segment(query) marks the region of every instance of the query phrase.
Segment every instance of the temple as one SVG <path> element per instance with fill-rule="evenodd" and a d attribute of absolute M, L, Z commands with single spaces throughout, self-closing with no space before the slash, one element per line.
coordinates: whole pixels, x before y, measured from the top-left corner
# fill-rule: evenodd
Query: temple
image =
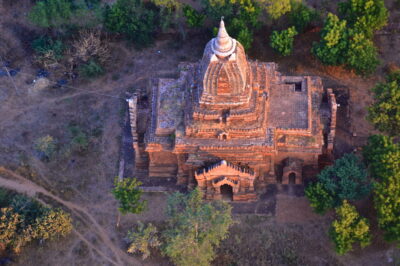
<path fill-rule="evenodd" d="M 277 64 L 269 62 L 248 61 L 243 46 L 228 34 L 221 19 L 218 35 L 207 43 L 202 59 L 196 63 L 180 63 L 179 68 L 179 79 L 151 79 L 148 88 L 148 109 L 139 111 L 137 94 L 129 100 L 129 105 L 136 169 L 147 169 L 149 177 L 175 179 L 177 184 L 192 187 L 197 186 L 204 191 L 206 199 L 220 199 L 225 191 L 231 193 L 233 201 L 257 201 L 257 190 L 269 184 L 302 184 L 304 169 L 309 168 L 317 169 L 321 156 L 332 153 L 335 134 L 337 105 L 331 89 L 324 90 L 321 79 L 317 77 L 307 76 L 286 76 L 277 71 Z M 146 123 L 138 123 L 139 119 Z"/>

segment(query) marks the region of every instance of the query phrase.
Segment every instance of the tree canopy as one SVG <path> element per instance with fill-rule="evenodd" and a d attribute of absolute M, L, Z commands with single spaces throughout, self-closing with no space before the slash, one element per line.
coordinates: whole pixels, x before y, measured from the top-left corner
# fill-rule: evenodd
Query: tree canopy
<path fill-rule="evenodd" d="M 341 205 L 344 200 L 358 200 L 368 196 L 372 188 L 372 186 L 368 178 L 365 167 L 359 158 L 353 154 L 345 154 L 344 156 L 334 162 L 334 165 L 327 167 L 318 174 L 316 182 L 308 186 L 305 190 L 306 195 L 315 212 L 323 214 L 330 209 Z"/>
<path fill-rule="evenodd" d="M 386 82 L 378 83 L 372 90 L 374 94 L 374 103 L 369 107 L 368 112 L 368 119 L 375 127 L 377 129 L 383 132 L 387 132 L 390 136 L 400 136 L 400 71 L 396 71 L 387 76 Z"/>
<path fill-rule="evenodd" d="M 341 255 L 351 251 L 354 243 L 359 242 L 362 248 L 369 245 L 371 241 L 371 237 L 368 220 L 360 216 L 355 207 L 350 204 L 345 200 L 344 200 L 341 206 L 336 209 L 336 213 L 337 219 L 332 222 L 331 228 L 329 233 L 332 241 L 334 242 L 335 248 L 337 253 Z"/>
<path fill-rule="evenodd" d="M 230 205 L 222 201 L 204 202 L 202 192 L 197 188 L 188 194 L 175 193 L 168 198 L 167 215 L 167 228 L 163 233 L 165 244 L 162 251 L 171 259 L 174 264 L 182 266 L 201 265 L 209 265 L 212 260 L 215 256 L 215 250 L 219 245 L 221 241 L 227 237 L 229 228 L 233 223 Z"/>
<path fill-rule="evenodd" d="M 36 239 L 40 240 L 53 239 L 62 236 L 68 235 L 72 229 L 72 221 L 70 215 L 60 209 L 53 209 L 43 205 L 33 199 L 20 194 L 16 194 L 12 192 L 1 189 L 0 190 L 2 197 L 0 201 L 0 252 L 9 249 L 16 253 L 20 253 L 22 247 L 26 245 L 29 242 Z"/>
<path fill-rule="evenodd" d="M 291 27 L 285 30 L 280 31 L 273 31 L 270 37 L 270 43 L 271 47 L 278 51 L 281 55 L 286 56 L 291 54 L 293 49 L 294 35 L 295 37 L 298 33 L 295 28 L 294 26 Z"/>
<path fill-rule="evenodd" d="M 139 187 L 142 183 L 135 178 L 125 178 L 120 182 L 116 176 L 114 183 L 114 188 L 112 189 L 112 193 L 119 202 L 119 206 L 118 210 L 123 214 L 130 213 L 139 213 L 143 211 L 146 207 L 147 201 L 141 199 L 142 191 Z"/>
<path fill-rule="evenodd" d="M 379 135 L 374 135 L 369 138 L 368 143 L 364 148 L 363 151 L 364 158 L 368 165 L 371 173 L 376 181 L 374 188 L 374 205 L 377 212 L 377 218 L 379 227 L 385 232 L 385 238 L 390 241 L 396 241 L 400 243 L 400 175 L 400 144 L 394 144 L 392 139 L 390 137 Z"/>
<path fill-rule="evenodd" d="M 144 3 L 140 0 L 117 0 L 111 7 L 107 6 L 105 12 L 104 24 L 107 30 L 113 32 L 122 34 L 130 40 L 132 40 L 136 46 L 141 47 L 151 44 L 153 41 L 154 34 L 157 27 L 156 14 L 154 10 L 145 7 Z"/>

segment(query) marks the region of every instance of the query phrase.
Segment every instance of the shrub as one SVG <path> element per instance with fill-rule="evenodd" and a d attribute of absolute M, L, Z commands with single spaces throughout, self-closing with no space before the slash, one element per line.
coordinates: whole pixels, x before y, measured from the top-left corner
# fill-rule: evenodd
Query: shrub
<path fill-rule="evenodd" d="M 56 141 L 52 136 L 48 135 L 45 136 L 40 138 L 38 138 L 35 142 L 35 149 L 40 159 L 49 161 L 53 156 L 56 150 Z"/>
<path fill-rule="evenodd" d="M 292 5 L 292 10 L 289 15 L 290 21 L 295 27 L 298 33 L 302 32 L 309 26 L 312 21 L 319 20 L 319 13 L 315 10 L 309 7 L 301 2 L 294 2 L 293 7 Z"/>
<path fill-rule="evenodd" d="M 43 0 L 37 2 L 29 14 L 29 18 L 32 22 L 38 26 L 46 28 L 54 27 L 58 27 L 67 24 L 72 15 L 72 8 L 71 1 L 65 0 Z"/>
<path fill-rule="evenodd" d="M 64 46 L 61 40 L 54 40 L 51 38 L 47 36 L 42 36 L 38 38 L 34 40 L 33 40 L 31 45 L 33 49 L 37 54 L 41 55 L 45 55 L 49 53 L 51 53 L 56 60 L 60 60 L 63 56 Z"/>
<path fill-rule="evenodd" d="M 366 76 L 372 74 L 376 69 L 379 63 L 378 57 L 377 50 L 372 41 L 366 37 L 363 33 L 352 33 L 349 42 L 349 46 L 346 55 L 346 63 L 347 67 L 354 70 L 359 75 Z"/>
<path fill-rule="evenodd" d="M 277 31 L 273 31 L 271 36 L 270 39 L 270 43 L 271 47 L 278 51 L 281 55 L 286 56 L 291 54 L 293 49 L 293 44 L 294 38 L 297 34 L 295 27 L 290 27 L 289 29 L 283 30 L 279 32 Z"/>
<path fill-rule="evenodd" d="M 0 252 L 9 249 L 16 253 L 20 252 L 22 247 L 32 240 L 38 239 L 42 240 L 55 238 L 59 236 L 65 236 L 71 232 L 72 228 L 71 219 L 69 215 L 61 210 L 54 210 L 41 204 L 33 199 L 19 194 L 14 195 L 8 192 L 9 198 L 5 208 L 0 208 Z"/>
<path fill-rule="evenodd" d="M 53 239 L 60 236 L 65 236 L 69 234 L 72 230 L 72 222 L 71 218 L 69 214 L 60 209 L 55 210 L 51 209 L 46 212 L 46 214 L 41 216 L 42 217 L 37 218 L 34 226 L 37 234 L 37 238 L 45 240 L 48 239 Z"/>
<path fill-rule="evenodd" d="M 182 17 L 182 4 L 180 1 L 174 0 L 151 0 L 151 1 L 154 5 L 160 9 L 159 16 L 160 25 L 162 30 L 164 31 L 170 27 L 180 23 L 180 17 Z"/>
<path fill-rule="evenodd" d="M 317 183 L 310 185 L 306 188 L 305 193 L 306 196 L 310 202 L 310 205 L 316 213 L 320 214 L 324 214 L 327 210 L 331 209 L 334 204 L 334 200 L 333 198 L 324 187 L 322 183 L 317 182 Z"/>
<path fill-rule="evenodd" d="M 333 166 L 326 167 L 317 177 L 317 182 L 308 186 L 306 189 L 306 195 L 310 202 L 315 212 L 322 214 L 331 208 L 339 206 L 343 200 L 359 200 L 369 195 L 372 187 L 368 178 L 366 168 L 359 159 L 354 154 L 345 154 L 344 156 L 334 162 Z"/>
<path fill-rule="evenodd" d="M 104 74 L 104 70 L 100 64 L 99 64 L 94 60 L 89 60 L 89 62 L 87 63 L 82 64 L 79 68 L 79 74 L 85 78 L 92 78 L 100 76 Z"/>
<path fill-rule="evenodd" d="M 183 9 L 183 13 L 186 19 L 186 22 L 188 26 L 194 28 L 198 28 L 202 26 L 204 22 L 206 16 L 203 14 L 195 10 L 195 9 L 188 5 L 184 5 Z"/>
<path fill-rule="evenodd" d="M 346 58 L 345 55 L 347 51 L 348 43 L 348 39 L 347 22 L 344 20 L 340 20 L 335 14 L 329 13 L 325 21 L 324 26 L 321 32 L 321 39 L 319 43 L 313 43 L 312 53 L 324 64 L 329 65 L 339 65 L 345 63 Z"/>
<path fill-rule="evenodd" d="M 167 220 L 168 224 L 167 228 L 163 233 L 165 244 L 162 249 L 164 254 L 168 256 L 174 264 L 183 266 L 188 265 L 209 265 L 215 256 L 215 250 L 219 245 L 221 241 L 227 237 L 229 228 L 233 223 L 231 215 L 231 206 L 223 201 L 203 202 L 203 193 L 197 188 L 190 193 L 186 195 L 179 193 L 175 193 L 168 198 L 167 213 Z"/>
<path fill-rule="evenodd" d="M 114 183 L 114 187 L 112 193 L 119 203 L 119 210 L 122 214 L 131 213 L 141 213 L 146 208 L 147 202 L 141 199 L 142 191 L 139 187 L 142 183 L 135 178 L 126 178 L 121 181 L 118 181 L 118 178 L 115 178 Z"/>
<path fill-rule="evenodd" d="M 117 0 L 117 2 L 110 7 L 107 7 L 105 11 L 105 19 L 104 23 L 107 30 L 124 35 L 130 40 L 132 40 L 136 46 L 141 47 L 147 46 L 153 42 L 153 36 L 157 27 L 155 11 L 145 7 L 141 0 Z"/>
<path fill-rule="evenodd" d="M 233 32 L 231 33 L 236 36 L 236 38 L 243 46 L 246 50 L 250 49 L 253 41 L 253 33 L 246 25 L 244 21 L 236 18 L 234 18 L 231 22 L 228 27 L 229 32 Z"/>
<path fill-rule="evenodd" d="M 110 56 L 110 52 L 108 44 L 101 38 L 101 32 L 98 30 L 80 30 L 78 37 L 72 44 L 72 57 L 75 64 L 88 63 L 90 60 L 94 60 L 98 62 L 103 65 L 107 62 Z"/>
<path fill-rule="evenodd" d="M 157 233 L 157 228 L 150 223 L 146 226 L 142 223 L 138 221 L 138 227 L 136 231 L 129 231 L 127 238 L 131 242 L 127 251 L 129 253 L 134 253 L 138 252 L 142 253 L 142 258 L 143 260 L 147 258 L 151 255 L 151 248 L 158 248 L 161 244 L 158 238 Z"/>
<path fill-rule="evenodd" d="M 335 245 L 336 252 L 339 254 L 344 254 L 352 250 L 352 247 L 355 242 L 359 242 L 362 248 L 369 245 L 371 241 L 371 237 L 368 220 L 366 218 L 360 217 L 355 207 L 351 205 L 345 200 L 340 207 L 339 206 L 336 210 L 337 219 L 333 221 L 330 231 L 330 236 Z"/>
<path fill-rule="evenodd" d="M 262 0 L 260 1 L 266 5 L 266 10 L 269 15 L 272 19 L 277 19 L 281 17 L 283 15 L 291 11 L 291 0 Z"/>
<path fill-rule="evenodd" d="M 386 240 L 400 242 L 400 203 L 399 199 L 400 191 L 400 148 L 399 144 L 394 144 L 392 139 L 386 136 L 378 135 L 370 137 L 366 146 L 364 147 L 363 152 L 364 158 L 368 165 L 371 173 L 375 178 L 376 182 L 374 186 L 374 205 L 377 212 L 377 218 L 379 227 L 386 233 L 384 235 Z"/>
<path fill-rule="evenodd" d="M 68 127 L 69 132 L 71 136 L 71 140 L 70 144 L 73 151 L 77 151 L 82 152 L 87 150 L 90 142 L 89 137 L 78 125 L 70 124 Z"/>
<path fill-rule="evenodd" d="M 348 21 L 349 26 L 363 32 L 365 34 L 370 38 L 373 34 L 373 32 L 380 29 L 387 24 L 388 16 L 388 11 L 385 6 L 384 0 L 348 0 L 345 2 L 339 3 L 339 12 L 343 18 Z"/>
<path fill-rule="evenodd" d="M 378 83 L 372 90 L 374 94 L 374 102 L 368 109 L 368 119 L 375 127 L 377 129 L 383 132 L 387 132 L 390 136 L 400 136 L 400 71 L 396 71 L 386 77 L 386 82 Z"/>

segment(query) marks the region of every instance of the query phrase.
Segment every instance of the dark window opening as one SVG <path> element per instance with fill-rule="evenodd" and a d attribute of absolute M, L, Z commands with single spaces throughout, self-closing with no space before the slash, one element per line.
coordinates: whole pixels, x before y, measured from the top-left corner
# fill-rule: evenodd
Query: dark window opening
<path fill-rule="evenodd" d="M 226 134 L 223 134 L 222 137 L 223 140 L 226 140 L 227 138 Z"/>
<path fill-rule="evenodd" d="M 297 92 L 301 92 L 302 90 L 302 82 L 286 82 L 286 84 L 293 84 L 294 86 L 294 91 Z"/>
<path fill-rule="evenodd" d="M 289 174 L 289 184 L 295 184 L 296 178 L 296 174 L 292 172 L 292 173 Z"/>

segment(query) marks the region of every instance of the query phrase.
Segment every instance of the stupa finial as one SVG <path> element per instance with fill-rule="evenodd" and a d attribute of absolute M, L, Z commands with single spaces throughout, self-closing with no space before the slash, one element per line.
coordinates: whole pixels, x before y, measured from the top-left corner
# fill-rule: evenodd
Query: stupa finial
<path fill-rule="evenodd" d="M 217 36 L 214 40 L 213 45 L 213 50 L 217 55 L 222 56 L 227 56 L 231 54 L 232 54 L 236 45 L 235 41 L 230 37 L 226 30 L 224 22 L 224 18 L 222 15 L 221 19 Z"/>

